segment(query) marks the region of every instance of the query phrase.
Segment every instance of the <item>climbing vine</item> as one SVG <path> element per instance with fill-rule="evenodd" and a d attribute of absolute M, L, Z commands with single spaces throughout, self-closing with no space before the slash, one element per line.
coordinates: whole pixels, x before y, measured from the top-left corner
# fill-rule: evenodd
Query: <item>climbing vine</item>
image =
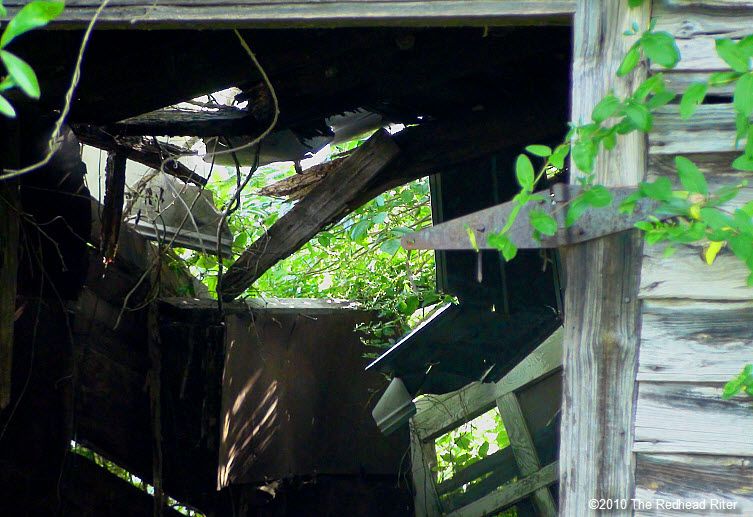
<path fill-rule="evenodd" d="M 572 123 L 562 143 L 555 147 L 532 145 L 516 158 L 515 171 L 520 190 L 513 200 L 515 205 L 506 224 L 500 231 L 489 236 L 488 243 L 500 251 L 507 261 L 515 257 L 517 249 L 508 234 L 523 207 L 530 202 L 544 199 L 544 195 L 533 193 L 543 178 L 561 172 L 569 155 L 580 173 L 576 180 L 582 187 L 582 192 L 567 203 L 565 226 L 570 227 L 590 208 L 611 206 L 614 200 L 610 190 L 596 182 L 594 167 L 601 152 L 613 150 L 619 137 L 636 132 L 648 133 L 652 131 L 655 112 L 675 100 L 678 94 L 668 89 L 663 73 L 656 73 L 643 81 L 631 94 L 621 98 L 610 92 L 593 107 L 590 121 Z M 753 287 L 753 201 L 733 210 L 728 205 L 747 184 L 746 180 L 711 190 L 703 173 L 690 158 L 675 156 L 675 169 L 681 188 L 676 188 L 670 179 L 663 176 L 651 181 L 641 182 L 635 192 L 620 203 L 619 210 L 626 214 L 632 213 L 640 199 L 651 199 L 654 203 L 653 214 L 634 225 L 643 232 L 648 245 L 666 243 L 665 256 L 675 254 L 677 244 L 694 244 L 702 247 L 705 260 L 710 265 L 725 246 L 751 271 L 746 283 Z M 749 119 L 753 113 L 753 34 L 737 41 L 726 38 L 716 39 L 715 52 L 731 69 L 711 74 L 707 80 L 693 83 L 682 94 L 677 107 L 682 120 L 691 118 L 711 87 L 730 85 L 734 87 L 733 104 L 735 112 L 736 148 L 745 139 L 741 154 L 732 161 L 731 168 L 742 171 L 753 171 L 753 128 Z M 642 60 L 666 69 L 675 68 L 682 58 L 674 36 L 664 31 L 657 31 L 653 20 L 643 33 L 636 22 L 624 35 L 637 38 L 622 60 L 616 74 L 620 77 L 631 75 Z M 557 220 L 544 210 L 531 210 L 529 215 L 534 237 L 553 236 L 558 230 Z M 753 365 L 747 365 L 739 376 L 727 384 L 723 394 L 728 398 L 741 391 L 753 396 Z M 531 159 L 543 161 L 537 174 Z M 631 7 L 640 6 L 644 0 L 628 0 Z"/>

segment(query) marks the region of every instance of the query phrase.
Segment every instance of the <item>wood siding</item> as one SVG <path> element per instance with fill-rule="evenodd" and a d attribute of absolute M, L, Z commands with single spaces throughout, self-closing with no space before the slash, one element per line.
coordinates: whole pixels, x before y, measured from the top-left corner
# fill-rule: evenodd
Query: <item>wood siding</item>
<path fill-rule="evenodd" d="M 575 0 L 473 0 L 467 1 L 447 0 L 255 0 L 111 0 L 100 16 L 98 23 L 102 27 L 135 29 L 174 28 L 272 27 L 320 27 L 394 25 L 464 25 L 568 23 L 575 7 Z M 63 13 L 55 25 L 59 27 L 81 27 L 91 19 L 101 0 L 69 0 Z M 4 4 L 12 16 L 27 0 L 8 0 Z"/>
<path fill-rule="evenodd" d="M 736 505 L 733 511 L 710 507 L 690 513 L 701 515 L 748 515 L 753 509 L 753 435 L 743 431 L 753 423 L 753 403 L 742 395 L 726 401 L 721 398 L 723 384 L 739 372 L 745 363 L 753 362 L 753 289 L 746 286 L 747 268 L 725 248 L 711 267 L 705 263 L 697 247 L 682 247 L 671 258 L 664 258 L 662 246 L 645 246 L 639 295 L 643 304 L 633 451 L 636 455 L 636 498 L 643 501 L 670 500 L 719 500 Z M 751 175 L 732 169 L 731 162 L 742 150 L 735 146 L 734 112 L 731 86 L 713 88 L 714 104 L 703 104 L 690 120 L 681 120 L 677 104 L 667 105 L 656 114 L 655 130 L 649 137 L 648 177 L 667 176 L 675 182 L 674 157 L 681 154 L 693 160 L 706 174 L 711 188 L 740 182 Z M 716 37 L 738 38 L 752 32 L 753 2 L 725 0 L 683 2 L 676 0 L 654 0 L 652 16 L 657 19 L 657 30 L 665 30 L 676 36 L 683 59 L 675 71 L 663 71 L 672 89 L 681 92 L 694 81 L 705 80 L 713 72 L 728 69 L 713 50 Z M 678 515 L 670 510 L 636 508 L 635 515 Z M 738 206 L 753 199 L 753 191 L 748 186 L 732 204 Z"/>

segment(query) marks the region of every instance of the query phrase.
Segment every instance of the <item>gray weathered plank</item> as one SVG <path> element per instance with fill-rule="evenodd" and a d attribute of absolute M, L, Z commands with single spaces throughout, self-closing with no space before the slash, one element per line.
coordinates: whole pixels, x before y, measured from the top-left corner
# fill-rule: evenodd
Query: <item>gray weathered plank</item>
<path fill-rule="evenodd" d="M 436 461 L 436 453 L 434 441 L 422 441 L 419 434 L 415 432 L 413 419 L 410 425 L 411 449 L 411 469 L 414 491 L 414 500 L 415 516 L 436 517 L 442 515 L 441 504 L 435 486 L 436 477 L 435 473 Z"/>
<path fill-rule="evenodd" d="M 515 394 L 510 392 L 497 399 L 497 404 L 509 438 L 511 447 L 520 471 L 523 476 L 531 475 L 540 470 L 541 466 L 530 432 L 526 424 L 522 410 Z M 551 494 L 547 487 L 543 487 L 534 491 L 531 495 L 533 501 L 540 515 L 547 517 L 556 517 L 557 509 Z"/>
<path fill-rule="evenodd" d="M 707 265 L 701 255 L 701 248 L 690 246 L 678 247 L 677 252 L 667 259 L 663 256 L 664 245 L 645 246 L 640 282 L 639 298 L 651 298 L 732 301 L 753 300 L 753 288 L 746 286 L 746 279 L 750 273 L 746 266 L 726 248 L 721 251 L 712 265 Z"/>
<path fill-rule="evenodd" d="M 417 413 L 413 419 L 416 432 L 420 435 L 422 440 L 426 440 L 437 437 L 462 423 L 470 420 L 494 407 L 496 395 L 495 385 L 491 383 L 484 383 L 474 382 L 454 392 L 442 395 L 427 395 L 417 401 Z"/>
<path fill-rule="evenodd" d="M 638 381 L 725 382 L 739 373 L 742 365 L 753 361 L 753 302 L 704 302 L 677 300 L 646 300 L 643 305 L 643 314 L 638 377 Z"/>
<path fill-rule="evenodd" d="M 534 491 L 553 483 L 557 480 L 558 462 L 553 462 L 532 475 L 522 478 L 516 482 L 505 485 L 480 499 L 468 505 L 448 513 L 447 517 L 480 517 L 490 515 L 523 499 Z"/>
<path fill-rule="evenodd" d="M 744 147 L 744 140 L 735 145 L 735 112 L 732 104 L 709 104 L 700 106 L 691 119 L 687 120 L 681 120 L 678 105 L 668 105 L 658 109 L 655 113 L 654 126 L 649 136 L 649 153 L 654 154 L 704 153 L 716 153 L 741 152 Z"/>
<path fill-rule="evenodd" d="M 663 71 L 667 89 L 676 93 L 680 94 L 684 93 L 689 86 L 694 83 L 699 82 L 707 83 L 712 72 L 679 72 L 675 73 L 671 71 Z M 708 89 L 707 96 L 713 96 L 731 98 L 734 90 L 735 83 L 732 83 L 719 86 L 713 86 Z"/>
<path fill-rule="evenodd" d="M 694 39 L 700 37 L 720 37 L 739 38 L 750 34 L 750 17 L 753 12 L 753 3 L 745 0 L 712 1 L 698 1 L 654 0 L 652 15 L 657 21 L 656 30 L 661 30 L 669 32 L 679 39 Z"/>
<path fill-rule="evenodd" d="M 563 341 L 564 333 L 563 328 L 558 328 L 555 332 L 509 372 L 496 384 L 496 397 L 498 398 L 519 389 L 529 383 L 559 369 L 562 364 Z"/>
<path fill-rule="evenodd" d="M 723 383 L 703 385 L 697 384 L 640 382 L 639 385 L 635 424 L 635 442 L 632 450 L 639 452 L 719 454 L 728 455 L 753 456 L 753 433 L 747 432 L 753 425 L 753 402 L 746 396 L 741 395 L 729 400 L 723 400 L 721 396 Z"/>
<path fill-rule="evenodd" d="M 675 517 L 679 515 L 694 514 L 706 516 L 725 517 L 732 515 L 753 515 L 753 461 L 747 458 L 705 455 L 667 454 L 638 454 L 636 470 L 636 499 L 644 504 L 643 508 L 637 505 L 635 515 L 640 517 L 657 516 Z M 688 501 L 707 501 L 708 508 L 694 512 L 684 512 L 646 507 L 645 503 L 650 502 L 655 504 L 660 500 L 666 503 L 679 500 Z M 735 505 L 734 509 L 723 510 L 711 507 L 712 500 L 728 502 Z"/>
<path fill-rule="evenodd" d="M 571 517 L 596 516 L 598 511 L 589 509 L 588 501 L 595 498 L 630 498 L 634 490 L 632 442 L 634 389 L 637 364 L 639 313 L 636 297 L 638 291 L 642 238 L 634 231 L 595 240 L 562 250 L 568 281 L 565 301 L 564 376 L 560 458 L 560 515 Z M 622 34 L 636 21 L 641 27 L 647 25 L 650 17 L 650 3 L 645 1 L 639 9 L 629 9 L 626 2 L 579 0 L 576 5 L 572 95 L 573 101 L 572 120 L 588 119 L 595 104 L 611 89 L 619 96 L 629 93 L 645 78 L 645 69 L 639 67 L 633 74 L 621 79 L 615 76 L 622 57 L 633 42 Z M 635 134 L 620 140 L 612 152 L 597 159 L 595 180 L 608 186 L 637 184 L 644 178 L 646 170 L 646 143 L 644 135 Z M 578 175 L 574 166 L 570 182 L 577 182 Z M 614 515 L 629 515 L 625 510 Z"/>
<path fill-rule="evenodd" d="M 488 25 L 498 23 L 567 23 L 574 10 L 575 0 L 473 0 L 469 1 L 445 0 L 416 1 L 412 0 L 300 0 L 296 1 L 274 0 L 216 0 L 202 1 L 170 0 L 113 0 L 101 14 L 98 23 L 100 27 L 133 29 L 178 28 L 260 27 L 352 26 L 409 24 L 434 25 Z M 89 21 L 100 2 L 96 0 L 78 2 L 67 2 L 66 9 L 52 27 L 80 27 Z M 10 16 L 25 2 L 18 0 L 5 1 Z"/>

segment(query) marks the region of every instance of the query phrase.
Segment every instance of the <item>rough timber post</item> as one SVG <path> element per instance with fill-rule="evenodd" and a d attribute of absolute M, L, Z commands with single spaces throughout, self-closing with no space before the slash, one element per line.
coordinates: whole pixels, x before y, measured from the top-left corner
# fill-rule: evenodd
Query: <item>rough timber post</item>
<path fill-rule="evenodd" d="M 589 500 L 604 498 L 629 500 L 634 494 L 634 462 L 632 448 L 635 382 L 639 337 L 639 307 L 637 298 L 642 242 L 636 231 L 629 231 L 563 249 L 567 275 L 565 311 L 563 414 L 560 457 L 560 515 L 578 517 L 600 513 L 589 508 Z M 633 41 L 622 34 L 635 20 L 643 29 L 649 21 L 650 2 L 639 8 L 629 9 L 627 0 L 578 0 L 575 13 L 572 97 L 572 119 L 589 121 L 593 106 L 611 89 L 620 97 L 630 91 L 645 78 L 645 69 L 637 70 L 627 78 L 619 79 L 615 74 L 622 58 Z M 621 137 L 613 151 L 600 155 L 595 169 L 597 181 L 608 186 L 635 185 L 644 177 L 646 146 L 644 134 Z M 633 515 L 629 504 L 625 510 L 609 511 L 609 515 Z M 571 182 L 578 176 L 574 167 Z"/>

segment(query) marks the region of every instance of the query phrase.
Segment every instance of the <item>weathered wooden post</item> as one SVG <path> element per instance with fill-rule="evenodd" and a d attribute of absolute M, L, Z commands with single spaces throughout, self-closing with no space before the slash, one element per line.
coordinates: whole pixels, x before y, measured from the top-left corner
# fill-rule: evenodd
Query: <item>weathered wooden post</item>
<path fill-rule="evenodd" d="M 639 337 L 639 304 L 637 298 L 641 261 L 642 237 L 635 229 L 562 249 L 567 275 L 565 311 L 563 414 L 560 457 L 560 515 L 579 517 L 600 513 L 589 506 L 592 499 L 620 499 L 627 502 L 627 509 L 612 511 L 609 515 L 632 515 L 629 500 L 634 494 L 634 462 L 632 449 L 635 385 Z M 627 1 L 577 0 L 574 22 L 574 52 L 572 94 L 572 119 L 587 121 L 595 104 L 612 89 L 619 96 L 633 90 L 645 77 L 645 69 L 636 70 L 627 78 L 617 78 L 616 71 L 632 40 L 622 34 L 634 21 L 646 28 L 650 15 L 650 1 L 640 8 L 630 9 Z M 595 168 L 596 182 L 609 186 L 636 185 L 644 178 L 646 166 L 646 135 L 637 132 L 619 139 L 616 149 L 598 157 Z M 574 171 L 572 181 L 579 175 Z"/>

